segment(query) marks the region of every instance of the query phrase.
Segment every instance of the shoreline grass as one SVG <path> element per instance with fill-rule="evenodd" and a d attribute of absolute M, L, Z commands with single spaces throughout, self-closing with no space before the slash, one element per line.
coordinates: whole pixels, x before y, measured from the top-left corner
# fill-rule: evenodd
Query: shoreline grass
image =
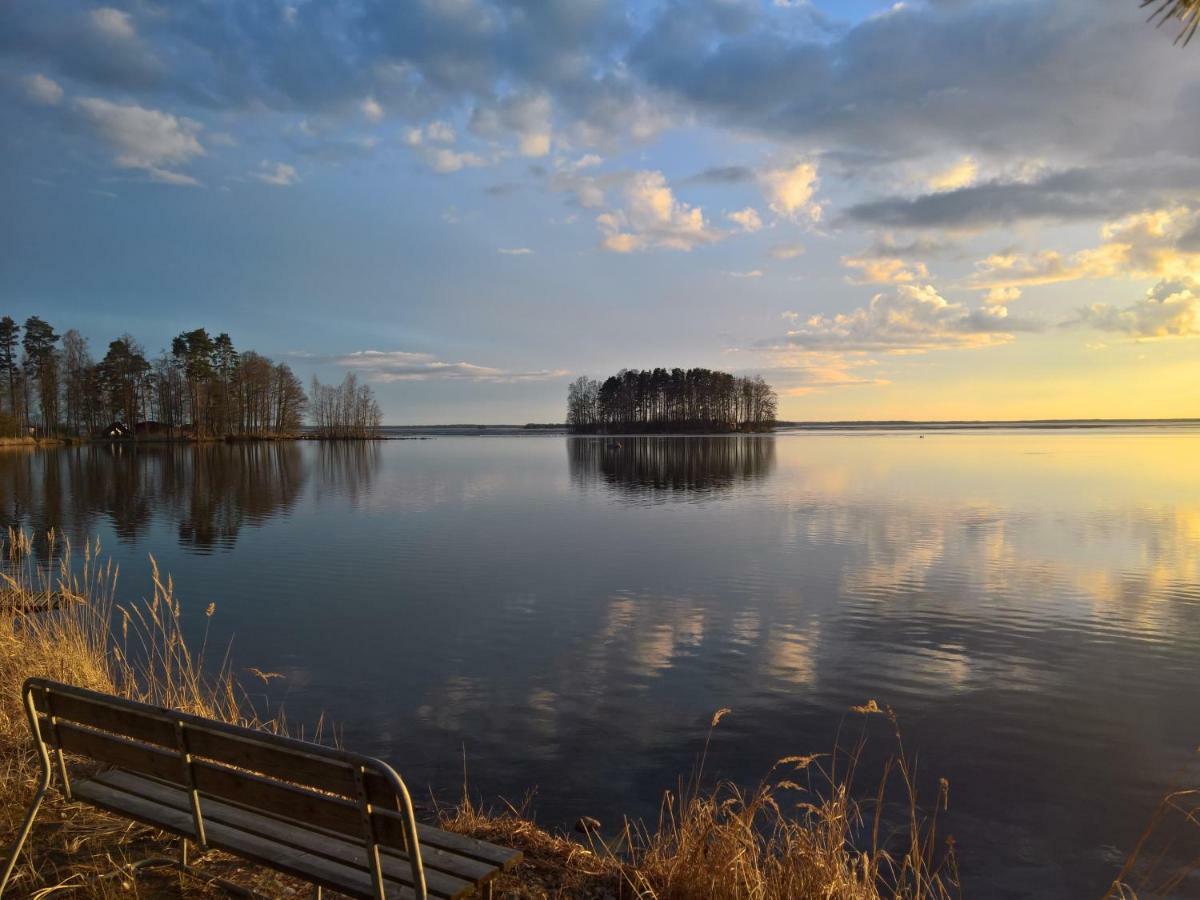
<path fill-rule="evenodd" d="M 586 829 L 583 839 L 539 827 L 521 806 L 490 811 L 471 801 L 467 788 L 458 804 L 436 810 L 442 827 L 523 849 L 528 859 L 498 885 L 504 897 L 713 898 L 813 898 L 940 900 L 959 895 L 953 842 L 938 837 L 938 814 L 947 807 L 948 787 L 943 780 L 930 810 L 918 803 L 914 763 L 906 754 L 893 713 L 870 702 L 853 713 L 887 718 L 896 743 L 873 793 L 857 799 L 854 791 L 865 738 L 834 754 L 785 757 L 753 788 L 704 781 L 707 741 L 692 775 L 664 794 L 657 822 L 625 821 L 610 838 Z M 194 649 L 185 640 L 174 586 L 151 559 L 153 593 L 133 605 L 117 600 L 118 569 L 102 557 L 98 542 L 85 546 L 80 558 L 52 532 L 47 537 L 49 568 L 37 562 L 29 534 L 11 530 L 3 546 L 4 569 L 0 577 L 0 843 L 5 853 L 34 789 L 36 765 L 18 695 L 25 677 L 39 675 L 204 716 L 275 731 L 288 730 L 281 717 L 259 718 L 239 685 L 228 656 L 215 671 L 203 671 L 207 637 Z M 203 885 L 176 873 L 127 875 L 130 861 L 168 851 L 174 839 L 85 807 L 65 804 L 53 793 L 18 867 L 13 896 L 45 897 L 66 890 L 76 897 L 127 896 L 131 890 L 141 897 L 211 896 Z M 213 852 L 204 865 L 272 896 L 304 896 L 302 885 Z M 710 722 L 714 730 L 728 710 L 720 710 Z"/>

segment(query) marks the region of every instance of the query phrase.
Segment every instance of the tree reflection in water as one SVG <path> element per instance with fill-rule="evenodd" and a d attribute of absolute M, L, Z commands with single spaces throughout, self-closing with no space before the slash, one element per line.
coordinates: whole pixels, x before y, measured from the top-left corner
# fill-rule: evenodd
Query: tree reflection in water
<path fill-rule="evenodd" d="M 309 464 L 299 443 L 282 442 L 116 445 L 98 445 L 35 451 L 0 452 L 0 511 L 4 525 L 32 530 L 40 557 L 48 558 L 47 530 L 55 528 L 77 543 L 110 527 L 120 541 L 136 542 L 158 519 L 176 530 L 180 545 L 201 554 L 232 547 L 244 526 L 255 526 L 291 510 L 303 492 L 309 476 Z M 328 451 L 332 448 L 320 447 L 321 476 L 360 486 L 367 484 L 378 454 Z"/>
<path fill-rule="evenodd" d="M 603 486 L 623 494 L 639 497 L 653 497 L 661 495 L 698 495 L 718 492 L 768 478 L 775 468 L 775 438 L 768 435 L 735 435 L 731 436 L 682 436 L 573 437 L 566 440 L 571 481 L 581 488 Z"/>

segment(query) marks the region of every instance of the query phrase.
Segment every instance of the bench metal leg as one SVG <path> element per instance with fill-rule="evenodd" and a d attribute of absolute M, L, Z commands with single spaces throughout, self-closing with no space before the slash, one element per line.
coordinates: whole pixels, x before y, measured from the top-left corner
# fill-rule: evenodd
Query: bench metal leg
<path fill-rule="evenodd" d="M 2 896 L 15 867 L 20 853 L 32 829 L 33 823 L 47 792 L 49 785 L 48 771 L 47 776 L 43 780 L 28 810 L 20 830 L 11 850 L 2 875 L 0 879 L 0 896 Z"/>

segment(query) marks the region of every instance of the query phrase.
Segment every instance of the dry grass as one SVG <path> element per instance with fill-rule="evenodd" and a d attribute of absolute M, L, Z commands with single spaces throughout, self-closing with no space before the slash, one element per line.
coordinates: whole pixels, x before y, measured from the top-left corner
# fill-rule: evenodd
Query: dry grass
<path fill-rule="evenodd" d="M 467 800 L 440 814 L 443 827 L 522 849 L 527 860 L 500 882 L 501 896 L 531 898 L 785 898 L 941 900 L 957 893 L 952 843 L 938 843 L 937 814 L 947 803 L 945 782 L 928 811 L 918 803 L 914 765 L 906 755 L 892 713 L 871 703 L 854 711 L 868 718 L 886 716 L 896 743 L 872 797 L 856 802 L 854 787 L 865 739 L 825 757 L 785 757 L 759 786 L 747 792 L 729 783 L 707 786 L 703 775 L 707 743 L 693 776 L 665 795 L 657 823 L 627 822 L 608 840 L 591 831 L 582 840 L 538 828 L 523 807 L 488 813 Z M 3 544 L 4 564 L 0 577 L 0 844 L 7 849 L 34 788 L 37 770 L 19 697 L 24 678 L 38 675 L 226 721 L 281 730 L 282 722 L 256 720 L 237 684 L 227 659 L 215 672 L 203 671 L 204 643 L 195 653 L 184 639 L 180 607 L 172 583 L 153 566 L 153 596 L 131 606 L 117 603 L 118 570 L 102 558 L 98 543 L 84 547 L 81 558 L 51 533 L 36 555 L 28 535 L 11 531 Z M 207 896 L 205 886 L 174 873 L 128 877 L 128 864 L 143 857 L 173 852 L 174 838 L 88 808 L 53 799 L 43 810 L 10 889 L 16 897 Z M 305 895 L 301 885 L 212 853 L 203 864 L 273 896 Z M 713 729 L 728 710 L 713 716 Z"/>
<path fill-rule="evenodd" d="M 523 849 L 528 862 L 502 885 L 509 896 L 534 898 L 577 897 L 740 900 L 801 900 L 808 897 L 847 900 L 939 900 L 959 895 L 952 839 L 938 845 L 937 814 L 947 803 L 948 784 L 941 780 L 933 809 L 924 812 L 918 802 L 914 762 L 906 756 L 893 712 L 872 702 L 853 712 L 887 717 L 895 744 L 894 754 L 885 762 L 877 793 L 866 805 L 852 799 L 852 788 L 865 745 L 862 735 L 849 751 L 838 750 L 828 756 L 798 756 L 781 759 L 758 787 L 749 792 L 727 782 L 705 789 L 703 776 L 707 742 L 692 778 L 664 796 L 658 821 L 652 826 L 627 820 L 614 839 L 606 841 L 596 832 L 585 831 L 587 844 L 533 826 L 523 808 L 509 807 L 496 814 L 480 810 L 467 796 L 454 808 L 440 814 L 442 827 Z M 856 849 L 856 837 L 869 834 L 867 849 Z M 888 803 L 889 787 L 901 796 L 898 805 Z M 712 729 L 728 711 L 721 709 L 712 719 Z"/>
<path fill-rule="evenodd" d="M 1176 776 L 1173 787 L 1162 797 L 1105 896 L 1104 900 L 1135 900 L 1139 898 L 1186 897 L 1200 896 L 1200 857 L 1196 850 L 1197 838 L 1200 834 L 1200 788 L 1185 786 L 1200 779 L 1200 747 L 1191 760 Z"/>
<path fill-rule="evenodd" d="M 35 790 L 38 768 L 20 699 L 23 680 L 37 675 L 209 717 L 255 726 L 265 725 L 249 714 L 228 664 L 206 675 L 199 662 L 204 650 L 194 655 L 183 636 L 180 607 L 170 580 L 161 578 L 152 559 L 154 594 L 136 605 L 116 603 L 117 568 L 101 557 L 99 544 L 86 546 L 80 559 L 51 532 L 36 555 L 30 535 L 10 530 L 2 548 L 5 565 L 0 576 L 0 794 L 0 852 L 6 852 Z M 135 882 L 126 876 L 131 861 L 174 851 L 175 839 L 84 806 L 63 803 L 55 790 L 44 806 L 9 889 L 12 896 L 40 897 L 68 893 L 73 897 L 208 896 L 205 887 L 179 875 L 147 872 Z M 224 875 L 233 874 L 283 897 L 293 886 L 255 871 L 244 871 L 229 859 L 213 853 L 212 860 Z"/>

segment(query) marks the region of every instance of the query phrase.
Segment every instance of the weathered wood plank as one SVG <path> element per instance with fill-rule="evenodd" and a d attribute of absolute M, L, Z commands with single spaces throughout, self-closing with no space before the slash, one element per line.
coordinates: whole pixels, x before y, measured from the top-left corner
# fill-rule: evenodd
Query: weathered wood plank
<path fill-rule="evenodd" d="M 221 822 L 251 833 L 258 834 L 305 851 L 368 871 L 368 859 L 362 844 L 350 842 L 300 823 L 288 822 L 276 816 L 204 797 L 202 805 L 205 822 Z M 499 873 L 495 866 L 423 846 L 421 853 L 428 891 L 435 897 L 456 898 L 469 896 L 474 888 Z M 95 780 L 181 811 L 190 810 L 186 793 L 181 789 L 132 774 L 115 770 L 97 775 Z M 389 851 L 382 855 L 385 877 L 412 886 L 411 864 L 406 854 Z"/>
<path fill-rule="evenodd" d="M 193 768 L 196 787 L 202 796 L 207 795 L 255 808 L 270 810 L 283 817 L 328 829 L 358 840 L 363 839 L 363 825 L 360 811 L 357 804 L 342 798 L 322 794 L 203 761 L 197 761 Z"/>
<path fill-rule="evenodd" d="M 62 721 L 75 722 L 172 749 L 176 746 L 175 726 L 167 719 L 155 714 L 99 704 L 69 694 L 56 691 L 34 691 L 33 696 L 35 708 L 41 713 L 56 716 Z"/>
<path fill-rule="evenodd" d="M 456 854 L 491 863 L 506 871 L 520 862 L 523 857 L 522 852 L 418 823 L 417 828 L 419 841 L 422 846 L 427 845 L 443 849 Z"/>
<path fill-rule="evenodd" d="M 178 754 L 165 751 L 156 747 L 68 723 L 60 723 L 57 728 L 58 736 L 57 746 L 68 752 L 86 756 L 97 761 L 111 764 L 176 783 L 182 779 L 182 764 Z M 43 734 L 49 744 L 55 745 L 55 739 L 47 725 Z"/>
<path fill-rule="evenodd" d="M 187 724 L 188 747 L 194 757 L 201 757 L 319 790 L 357 798 L 358 792 L 353 766 L 344 760 L 330 759 L 298 752 L 294 748 L 273 746 L 271 736 L 263 734 L 250 737 Z"/>
<path fill-rule="evenodd" d="M 206 823 L 206 835 L 210 846 L 354 897 L 370 899 L 374 896 L 370 876 L 364 871 L 288 847 L 219 822 Z M 76 793 L 80 798 L 110 811 L 191 839 L 195 838 L 194 827 L 189 814 L 89 779 L 79 783 Z M 388 879 L 385 883 L 388 897 L 414 898 L 412 889 Z"/>

